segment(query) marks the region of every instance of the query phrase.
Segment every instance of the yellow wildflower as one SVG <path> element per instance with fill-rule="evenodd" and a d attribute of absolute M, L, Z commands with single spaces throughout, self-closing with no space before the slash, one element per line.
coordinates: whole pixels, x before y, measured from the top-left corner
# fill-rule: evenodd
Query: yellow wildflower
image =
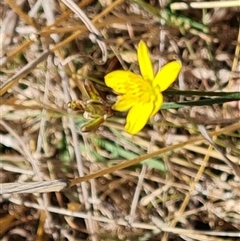
<path fill-rule="evenodd" d="M 168 88 L 176 79 L 180 71 L 182 66 L 179 61 L 173 61 L 163 66 L 154 77 L 153 69 L 147 46 L 143 41 L 139 42 L 137 53 L 141 76 L 129 71 L 119 70 L 111 72 L 105 76 L 105 82 L 107 86 L 112 88 L 118 95 L 118 99 L 112 108 L 117 111 L 124 112 L 129 110 L 126 121 L 125 130 L 131 134 L 136 134 L 145 126 L 149 118 L 155 115 L 161 107 L 163 102 L 163 97 L 162 92 Z"/>

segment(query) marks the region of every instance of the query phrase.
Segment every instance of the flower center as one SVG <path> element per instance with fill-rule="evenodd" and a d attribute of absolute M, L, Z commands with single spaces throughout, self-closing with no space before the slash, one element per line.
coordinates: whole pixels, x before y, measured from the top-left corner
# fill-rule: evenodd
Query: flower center
<path fill-rule="evenodd" d="M 141 83 L 139 83 L 139 94 L 140 100 L 138 101 L 142 102 L 147 103 L 154 101 L 156 98 L 156 91 L 154 87 L 152 85 L 152 81 L 143 79 L 141 79 Z"/>
<path fill-rule="evenodd" d="M 152 86 L 152 81 L 150 80 L 144 79 L 140 76 L 136 75 L 136 77 L 132 78 L 131 79 L 131 84 L 127 87 L 128 91 L 127 95 L 130 97 L 128 98 L 133 100 L 132 101 L 140 103 L 140 102 L 145 103 L 147 103 L 155 101 L 157 97 L 157 91 L 159 94 L 159 92 L 158 88 Z"/>

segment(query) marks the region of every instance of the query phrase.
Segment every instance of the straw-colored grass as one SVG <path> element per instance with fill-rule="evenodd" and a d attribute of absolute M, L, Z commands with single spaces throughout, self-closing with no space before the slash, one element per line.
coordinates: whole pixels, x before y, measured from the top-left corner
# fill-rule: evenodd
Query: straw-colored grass
<path fill-rule="evenodd" d="M 0 47 L 1 52 L 0 67 L 1 104 L 0 115 L 0 174 L 2 186 L 0 186 L 0 239 L 14 241 L 27 240 L 48 241 L 52 240 L 135 241 L 179 241 L 183 240 L 230 241 L 240 240 L 240 95 L 240 32 L 239 19 L 240 5 L 238 1 L 221 1 L 221 8 L 214 2 L 197 2 L 181 1 L 184 5 L 177 3 L 168 6 L 166 1 L 151 1 L 131 0 L 102 1 L 83 0 L 75 5 L 69 0 L 16 1 L 4 0 L 0 5 L 1 20 Z M 165 105 L 141 132 L 133 137 L 124 131 L 125 113 L 115 113 L 93 132 L 81 133 L 80 128 L 87 121 L 81 114 L 67 109 L 67 103 L 71 100 L 80 99 L 87 100 L 84 84 L 84 80 L 89 79 L 109 105 L 115 101 L 115 94 L 104 85 L 104 76 L 111 71 L 118 69 L 128 69 L 135 72 L 139 72 L 136 55 L 136 46 L 143 39 L 149 47 L 155 70 L 167 62 L 177 58 L 182 61 L 183 69 L 172 89 L 165 92 Z"/>

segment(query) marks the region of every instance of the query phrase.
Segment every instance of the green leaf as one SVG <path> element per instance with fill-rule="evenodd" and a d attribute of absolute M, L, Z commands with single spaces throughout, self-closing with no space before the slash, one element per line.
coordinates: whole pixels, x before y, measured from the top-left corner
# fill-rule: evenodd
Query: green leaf
<path fill-rule="evenodd" d="M 219 98 L 210 98 L 202 99 L 195 101 L 189 101 L 177 102 L 173 102 L 163 103 L 161 109 L 177 109 L 185 107 L 194 106 L 200 106 L 218 104 L 222 104 L 228 102 L 239 100 L 240 100 L 240 93 L 238 92 L 234 92 L 232 93 L 226 93 L 226 95 Z"/>

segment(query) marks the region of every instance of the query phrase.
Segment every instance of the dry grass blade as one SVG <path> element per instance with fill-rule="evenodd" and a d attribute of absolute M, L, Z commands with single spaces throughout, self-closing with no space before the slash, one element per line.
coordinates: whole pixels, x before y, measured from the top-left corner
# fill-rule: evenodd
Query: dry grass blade
<path fill-rule="evenodd" d="M 84 12 L 72 1 L 66 0 L 62 0 L 73 12 L 77 14 L 77 15 L 83 22 L 88 29 L 92 34 L 93 42 L 97 42 L 99 46 L 102 51 L 102 60 L 103 64 L 106 63 L 107 59 L 107 52 L 106 45 L 101 39 L 101 35 L 97 28 L 96 28 L 88 18 Z"/>
<path fill-rule="evenodd" d="M 48 49 L 41 54 L 34 60 L 26 65 L 20 70 L 16 72 L 16 73 L 0 86 L 0 96 L 4 95 L 7 91 L 15 85 L 18 81 L 24 77 L 29 73 L 40 63 L 45 60 L 50 53 L 50 52 Z"/>
<path fill-rule="evenodd" d="M 35 28 L 37 28 L 37 27 L 33 19 L 28 16 L 28 15 L 24 13 L 20 7 L 16 4 L 16 1 L 10 0 L 5 0 L 5 1 L 19 16 L 26 21 L 26 23 Z M 17 1 L 21 4 L 18 5 L 23 5 L 24 3 L 24 1 Z"/>
<path fill-rule="evenodd" d="M 220 149 L 213 141 L 207 132 L 206 127 L 202 125 L 198 125 L 198 128 L 201 133 L 204 137 L 215 149 L 216 150 L 222 155 L 225 161 L 233 170 L 234 174 L 240 178 L 240 165 L 236 164 L 233 163 Z"/>
<path fill-rule="evenodd" d="M 63 190 L 63 189 L 68 187 L 68 181 L 64 180 L 56 180 L 52 181 L 44 181 L 36 182 L 16 183 L 7 183 L 1 184 L 1 188 L 0 193 L 1 195 L 5 194 L 18 193 L 39 193 L 58 192 Z"/>
<path fill-rule="evenodd" d="M 186 236 L 190 238 L 194 238 L 200 240 L 211 240 L 211 236 L 228 237 L 240 237 L 240 233 L 238 232 L 216 232 L 202 231 L 190 230 L 186 230 L 179 228 L 175 228 L 167 226 L 165 223 L 161 222 L 161 220 L 154 218 L 153 217 L 153 221 L 160 230 L 166 232 L 180 234 Z M 217 240 L 217 238 L 213 238 L 212 240 Z"/>

